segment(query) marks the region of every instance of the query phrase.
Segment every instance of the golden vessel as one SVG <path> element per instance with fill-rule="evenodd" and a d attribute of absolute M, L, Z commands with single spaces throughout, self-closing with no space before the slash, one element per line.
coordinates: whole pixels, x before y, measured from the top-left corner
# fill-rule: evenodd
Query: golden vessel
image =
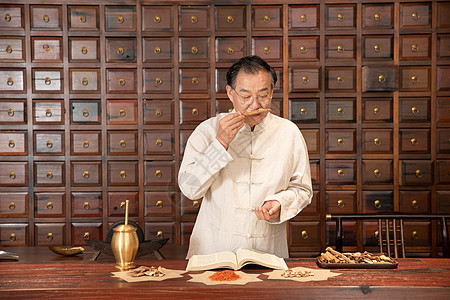
<path fill-rule="evenodd" d="M 111 242 L 111 247 L 116 261 L 116 265 L 115 267 L 121 270 L 127 270 L 133 268 L 135 268 L 134 261 L 137 251 L 139 247 L 139 242 L 138 237 L 136 233 L 136 227 L 128 224 L 128 212 L 129 200 L 126 200 L 125 219 L 125 223 L 114 228 L 114 231 Z"/>

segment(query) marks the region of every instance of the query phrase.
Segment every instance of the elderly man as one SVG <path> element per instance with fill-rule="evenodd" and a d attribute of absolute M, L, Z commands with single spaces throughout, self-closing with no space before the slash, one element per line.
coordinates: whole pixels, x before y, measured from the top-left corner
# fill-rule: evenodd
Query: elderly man
<path fill-rule="evenodd" d="M 180 189 L 186 197 L 192 200 L 204 198 L 191 236 L 187 259 L 196 254 L 208 254 L 225 251 L 234 251 L 241 247 L 256 249 L 282 257 L 288 257 L 286 221 L 294 217 L 311 202 L 312 194 L 311 177 L 307 149 L 304 139 L 297 126 L 293 123 L 270 113 L 270 109 L 274 86 L 277 79 L 276 73 L 265 61 L 256 56 L 242 58 L 231 66 L 227 74 L 227 94 L 235 109 L 230 113 L 222 113 L 203 122 L 197 127 L 188 140 L 178 177 Z"/>

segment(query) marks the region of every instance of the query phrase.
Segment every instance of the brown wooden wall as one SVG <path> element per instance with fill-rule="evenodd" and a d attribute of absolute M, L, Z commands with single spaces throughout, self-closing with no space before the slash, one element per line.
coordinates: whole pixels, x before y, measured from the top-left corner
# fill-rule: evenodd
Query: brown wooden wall
<path fill-rule="evenodd" d="M 289 241 L 292 256 L 315 256 L 328 245 L 334 245 L 335 225 L 326 221 L 326 214 L 413 213 L 450 213 L 450 3 L 446 1 L 324 1 L 100 1 L 22 1 L 0 1 L 0 43 L 0 246 L 85 245 L 84 239 L 104 240 L 109 227 L 124 217 L 123 202 L 131 199 L 130 217 L 144 229 L 146 239 L 169 237 L 170 243 L 187 244 L 201 201 L 188 201 L 179 191 L 176 177 L 187 138 L 199 122 L 231 108 L 225 92 L 227 69 L 233 61 L 245 55 L 258 54 L 274 67 L 280 79 L 275 89 L 272 112 L 298 123 L 308 143 L 315 194 L 312 204 L 289 223 Z M 434 221 L 406 221 L 406 242 L 408 255 L 440 255 L 439 227 Z M 375 222 L 346 222 L 344 244 L 349 250 L 376 249 Z"/>

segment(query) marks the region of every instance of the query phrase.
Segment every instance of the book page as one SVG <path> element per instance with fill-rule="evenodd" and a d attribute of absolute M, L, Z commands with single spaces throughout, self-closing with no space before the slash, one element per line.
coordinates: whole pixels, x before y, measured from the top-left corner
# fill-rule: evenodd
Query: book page
<path fill-rule="evenodd" d="M 237 265 L 236 255 L 231 252 L 221 252 L 212 254 L 204 255 L 193 255 L 189 260 L 186 270 L 205 270 L 215 268 L 224 267 L 228 267 L 234 269 Z"/>
<path fill-rule="evenodd" d="M 288 268 L 283 258 L 280 258 L 272 254 L 266 253 L 258 250 L 243 248 L 239 248 L 236 253 L 239 268 L 245 265 L 250 262 L 254 262 L 264 266 L 269 267 L 275 269 L 288 269 Z"/>

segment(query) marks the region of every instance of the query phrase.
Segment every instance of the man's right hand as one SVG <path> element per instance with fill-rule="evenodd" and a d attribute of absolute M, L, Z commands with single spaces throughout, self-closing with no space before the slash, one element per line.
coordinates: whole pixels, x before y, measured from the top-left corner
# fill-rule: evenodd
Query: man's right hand
<path fill-rule="evenodd" d="M 244 116 L 238 112 L 228 114 L 219 121 L 219 128 L 217 133 L 216 138 L 222 145 L 227 150 L 229 145 L 235 137 L 237 133 L 244 125 Z"/>

